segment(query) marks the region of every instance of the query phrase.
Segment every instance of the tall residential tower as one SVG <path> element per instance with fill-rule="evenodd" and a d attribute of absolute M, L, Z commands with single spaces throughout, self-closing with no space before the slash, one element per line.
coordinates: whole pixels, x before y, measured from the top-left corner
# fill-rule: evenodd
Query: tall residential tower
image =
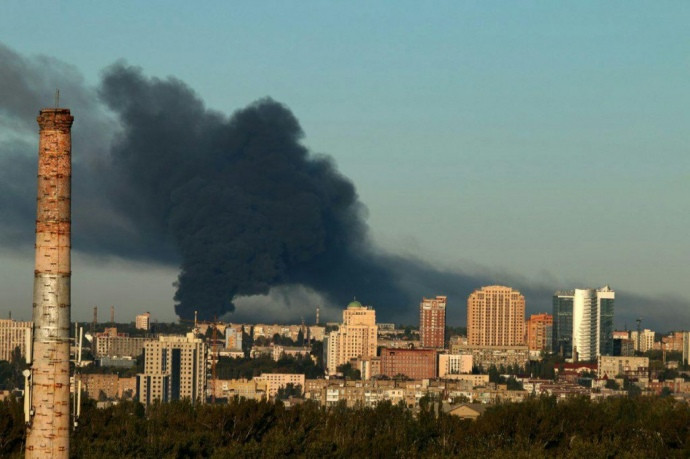
<path fill-rule="evenodd" d="M 376 324 L 375 309 L 363 305 L 357 301 L 352 301 L 343 312 L 343 323 L 338 330 L 331 331 L 326 338 L 324 344 L 328 374 L 336 374 L 338 366 L 348 363 L 352 358 L 367 358 L 376 357 L 377 349 L 377 336 L 378 328 Z"/>
<path fill-rule="evenodd" d="M 467 322 L 468 344 L 472 346 L 517 346 L 524 345 L 525 307 L 525 298 L 520 292 L 509 287 L 503 286 L 486 286 L 473 292 L 468 298 L 467 309 Z"/>
<path fill-rule="evenodd" d="M 443 349 L 445 344 L 445 324 L 447 296 L 436 296 L 436 298 L 428 299 L 424 297 L 420 305 L 420 324 L 419 322 L 420 331 L 421 347 L 426 348 Z"/>

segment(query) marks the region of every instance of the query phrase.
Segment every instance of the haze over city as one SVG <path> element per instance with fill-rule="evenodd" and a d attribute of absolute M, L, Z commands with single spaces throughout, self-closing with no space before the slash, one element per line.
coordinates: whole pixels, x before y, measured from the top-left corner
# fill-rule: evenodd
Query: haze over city
<path fill-rule="evenodd" d="M 679 4 L 671 11 L 640 2 L 626 2 L 624 11 L 612 4 L 582 2 L 572 5 L 505 4 L 498 8 L 480 4 L 352 3 L 325 6 L 314 3 L 207 4 L 202 8 L 185 2 L 94 4 L 29 4 L 12 2 L 0 19 L 0 208 L 4 217 L 0 225 L 0 316 L 30 319 L 35 201 L 36 116 L 40 108 L 52 105 L 56 87 L 73 114 L 74 208 L 73 319 L 90 320 L 92 308 L 115 306 L 120 321 L 147 309 L 161 322 L 176 318 L 173 297 L 181 263 L 188 272 L 211 254 L 237 251 L 219 230 L 200 248 L 185 236 L 216 228 L 217 219 L 204 226 L 202 203 L 224 202 L 223 222 L 248 221 L 245 233 L 263 228 L 249 208 L 280 201 L 282 183 L 308 188 L 328 217 L 298 231 L 289 225 L 258 238 L 297 248 L 291 251 L 260 242 L 275 275 L 248 276 L 230 289 L 217 292 L 236 307 L 229 320 L 297 320 L 321 305 L 323 318 L 336 317 L 351 296 L 375 307 L 382 320 L 399 323 L 415 321 L 421 296 L 448 294 L 448 322 L 464 324 L 467 295 L 475 288 L 495 283 L 512 286 L 525 293 L 527 312 L 549 311 L 554 290 L 609 285 L 617 291 L 615 321 L 619 328 L 641 316 L 646 326 L 664 330 L 690 328 L 688 213 L 688 69 L 687 26 L 690 6 Z M 270 141 L 255 147 L 263 153 L 277 147 L 281 166 L 268 154 L 264 164 L 222 168 L 218 158 L 258 131 L 265 129 Z M 311 214 L 295 201 L 262 214 L 284 221 L 308 222 Z M 319 248 L 301 235 L 323 232 L 328 258 L 314 260 Z M 264 187 L 249 174 L 263 167 L 277 175 Z M 199 176 L 202 183 L 243 184 L 238 188 L 193 188 Z M 192 293 L 214 289 L 191 279 Z M 166 186 L 161 176 L 185 181 Z M 258 189 L 237 198 L 253 183 Z M 245 297 L 272 288 L 270 295 Z M 244 271 L 239 261 L 229 268 Z M 266 273 L 260 262 L 251 268 Z"/>

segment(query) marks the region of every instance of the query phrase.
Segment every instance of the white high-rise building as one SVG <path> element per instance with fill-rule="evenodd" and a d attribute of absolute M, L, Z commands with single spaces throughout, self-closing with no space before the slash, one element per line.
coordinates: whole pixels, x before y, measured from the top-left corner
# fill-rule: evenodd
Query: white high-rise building
<path fill-rule="evenodd" d="M 554 303 L 553 347 L 555 352 L 562 352 L 568 360 L 587 361 L 596 359 L 600 355 L 613 355 L 613 319 L 615 292 L 608 286 L 598 289 L 579 289 L 557 292 L 554 298 Z"/>
<path fill-rule="evenodd" d="M 638 338 L 638 331 L 632 331 L 630 335 L 633 342 L 633 347 L 635 351 L 641 352 L 645 352 L 654 349 L 655 335 L 657 334 L 653 331 L 648 329 L 643 329 L 639 334 Z"/>

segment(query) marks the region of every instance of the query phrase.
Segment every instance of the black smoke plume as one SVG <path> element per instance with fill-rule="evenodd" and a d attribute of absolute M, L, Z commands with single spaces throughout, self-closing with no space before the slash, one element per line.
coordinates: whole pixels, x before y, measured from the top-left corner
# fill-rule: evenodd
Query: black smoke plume
<path fill-rule="evenodd" d="M 118 65 L 108 69 L 99 92 L 110 109 L 118 115 L 122 125 L 111 151 L 113 181 L 110 187 L 111 202 L 150 239 L 163 237 L 174 246 L 182 262 L 175 298 L 177 315 L 188 317 L 197 309 L 206 318 L 233 310 L 233 297 L 266 294 L 273 285 L 304 284 L 340 304 L 361 291 L 368 296 L 367 301 L 399 307 L 411 300 L 401 290 L 390 270 L 383 266 L 369 247 L 363 208 L 351 182 L 339 174 L 329 158 L 311 155 L 300 142 L 303 134 L 297 120 L 286 107 L 270 99 L 260 100 L 229 117 L 207 110 L 197 96 L 184 84 L 175 80 L 146 79 L 138 69 Z"/>
<path fill-rule="evenodd" d="M 517 287 L 525 294 L 530 311 L 549 311 L 553 290 L 577 285 L 535 286 L 505 275 L 486 273 L 472 275 L 439 269 L 414 258 L 380 253 L 370 244 L 365 210 L 352 183 L 341 175 L 328 157 L 311 154 L 301 142 L 303 134 L 296 118 L 286 107 L 270 99 L 261 100 L 229 116 L 209 110 L 189 87 L 176 79 L 146 78 L 139 69 L 118 63 L 106 70 L 98 88 L 88 88 L 74 68 L 48 58 L 24 58 L 0 44 L 0 227 L 0 244 L 4 247 L 32 247 L 35 215 L 36 131 L 35 117 L 39 108 L 52 99 L 56 86 L 65 94 L 65 106 L 71 108 L 76 118 L 73 130 L 73 247 L 92 256 L 114 257 L 180 266 L 174 305 L 179 316 L 189 318 L 198 309 L 201 318 L 212 318 L 233 310 L 233 298 L 266 294 L 272 287 L 300 285 L 314 290 L 341 308 L 355 296 L 363 302 L 375 306 L 379 320 L 415 323 L 420 297 L 447 293 L 453 307 L 449 311 L 451 324 L 464 322 L 464 301 L 473 289 L 496 282 Z M 647 305 L 664 303 L 646 324 L 677 322 L 679 316 L 688 320 L 687 301 L 671 298 L 653 300 L 620 292 L 616 315 L 632 324 L 636 316 L 647 316 Z"/>

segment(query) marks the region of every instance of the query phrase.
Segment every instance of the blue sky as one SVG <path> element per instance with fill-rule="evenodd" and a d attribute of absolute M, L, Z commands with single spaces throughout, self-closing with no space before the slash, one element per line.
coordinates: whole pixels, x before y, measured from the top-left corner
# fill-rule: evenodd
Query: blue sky
<path fill-rule="evenodd" d="M 502 273 L 559 288 L 608 285 L 648 296 L 667 294 L 687 300 L 690 211 L 689 107 L 690 101 L 690 2 L 458 2 L 180 2 L 9 2 L 4 2 L 0 19 L 0 42 L 23 55 L 47 55 L 75 66 L 89 84 L 96 84 L 101 70 L 119 59 L 141 66 L 147 75 L 177 77 L 192 86 L 211 108 L 228 113 L 267 95 L 289 106 L 303 125 L 306 144 L 314 151 L 332 156 L 343 173 L 352 179 L 369 211 L 369 222 L 375 240 L 385 250 L 416 255 L 445 267 Z M 162 319 L 172 319 L 170 272 L 157 272 L 135 292 Z M 142 307 L 136 300 L 103 293 L 85 296 L 80 314 L 87 319 L 93 302 L 121 302 L 128 313 Z M 123 279 L 131 269 L 115 263 L 92 275 L 94 285 L 104 285 L 116 271 Z M 13 255 L 2 269 L 6 280 L 16 276 L 14 266 L 30 266 L 32 258 Z M 0 314 L 31 293 L 0 301 Z"/>

